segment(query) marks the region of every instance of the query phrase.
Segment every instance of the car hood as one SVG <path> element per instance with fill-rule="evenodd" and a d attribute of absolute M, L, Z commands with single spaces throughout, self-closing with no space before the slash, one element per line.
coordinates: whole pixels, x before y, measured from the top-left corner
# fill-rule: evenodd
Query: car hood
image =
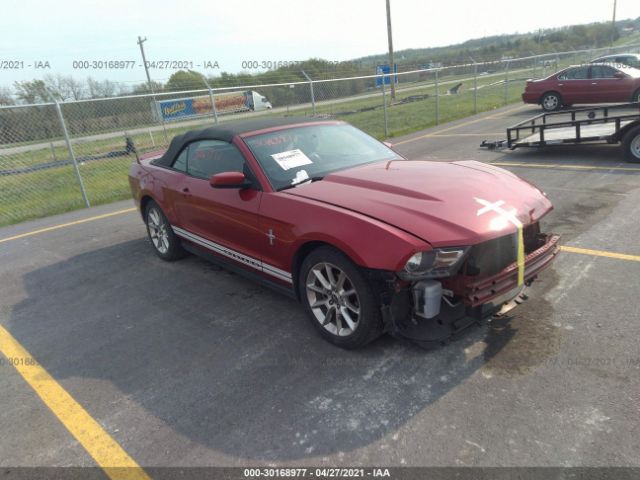
<path fill-rule="evenodd" d="M 538 188 L 504 169 L 474 161 L 440 162 L 413 160 L 379 162 L 348 169 L 327 175 L 323 180 L 298 186 L 285 193 L 338 206 L 387 223 L 412 234 L 436 246 L 472 245 L 516 231 L 514 220 L 508 220 L 504 212 L 515 214 L 516 221 L 526 225 L 536 221 L 552 209 L 551 203 Z"/>

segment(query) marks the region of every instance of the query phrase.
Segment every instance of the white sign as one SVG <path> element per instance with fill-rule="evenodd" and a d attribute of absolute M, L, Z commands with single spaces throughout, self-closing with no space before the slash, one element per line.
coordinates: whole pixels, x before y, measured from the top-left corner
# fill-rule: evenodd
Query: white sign
<path fill-rule="evenodd" d="M 314 163 L 299 149 L 296 149 L 288 151 L 270 155 L 280 166 L 285 171 L 293 168 Z"/>

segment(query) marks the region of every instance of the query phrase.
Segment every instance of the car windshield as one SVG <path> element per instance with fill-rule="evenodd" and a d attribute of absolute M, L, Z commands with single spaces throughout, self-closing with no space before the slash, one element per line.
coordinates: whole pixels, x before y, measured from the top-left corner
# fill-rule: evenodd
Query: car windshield
<path fill-rule="evenodd" d="M 623 66 L 621 65 L 616 67 L 619 70 L 630 76 L 635 78 L 639 78 L 640 76 L 640 69 L 628 66 Z"/>
<path fill-rule="evenodd" d="M 363 164 L 386 160 L 401 160 L 402 158 L 387 146 L 354 127 L 346 124 L 312 125 L 293 128 L 248 137 L 244 139 L 266 174 L 273 188 L 278 190 L 322 178 L 329 173 Z"/>

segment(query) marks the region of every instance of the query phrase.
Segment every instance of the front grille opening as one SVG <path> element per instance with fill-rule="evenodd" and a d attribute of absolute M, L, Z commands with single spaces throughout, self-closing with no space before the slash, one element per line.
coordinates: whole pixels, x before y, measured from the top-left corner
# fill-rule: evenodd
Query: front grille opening
<path fill-rule="evenodd" d="M 517 255 L 517 235 L 514 233 L 478 244 L 472 247 L 466 260 L 461 270 L 464 275 L 473 276 L 483 275 L 484 276 L 490 276 L 498 273 L 512 263 L 516 261 Z"/>
<path fill-rule="evenodd" d="M 497 274 L 511 264 L 517 261 L 517 232 L 487 241 L 472 247 L 460 271 L 463 275 L 472 276 L 489 276 Z M 523 232 L 525 255 L 534 251 L 541 246 L 540 224 L 536 222 L 524 227 Z"/>
<path fill-rule="evenodd" d="M 523 233 L 525 248 L 525 254 L 529 254 L 537 249 L 541 246 L 540 239 L 540 227 L 539 222 L 536 222 L 527 226 L 523 229 Z"/>

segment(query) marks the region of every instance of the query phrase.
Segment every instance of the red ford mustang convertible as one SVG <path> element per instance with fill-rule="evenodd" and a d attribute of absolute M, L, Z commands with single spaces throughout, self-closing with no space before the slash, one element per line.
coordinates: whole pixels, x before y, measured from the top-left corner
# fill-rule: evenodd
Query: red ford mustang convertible
<path fill-rule="evenodd" d="M 167 151 L 144 156 L 130 169 L 130 185 L 158 257 L 175 261 L 189 251 L 265 282 L 302 302 L 314 326 L 328 341 L 345 348 L 357 348 L 387 332 L 424 344 L 445 342 L 470 325 L 510 309 L 525 298 L 524 290 L 542 270 L 550 265 L 558 252 L 558 236 L 541 233 L 538 221 L 553 208 L 541 190 L 503 169 L 472 161 L 450 163 L 406 160 L 382 143 L 344 122 L 303 118 L 281 119 L 271 118 L 224 124 L 174 137 Z"/>

